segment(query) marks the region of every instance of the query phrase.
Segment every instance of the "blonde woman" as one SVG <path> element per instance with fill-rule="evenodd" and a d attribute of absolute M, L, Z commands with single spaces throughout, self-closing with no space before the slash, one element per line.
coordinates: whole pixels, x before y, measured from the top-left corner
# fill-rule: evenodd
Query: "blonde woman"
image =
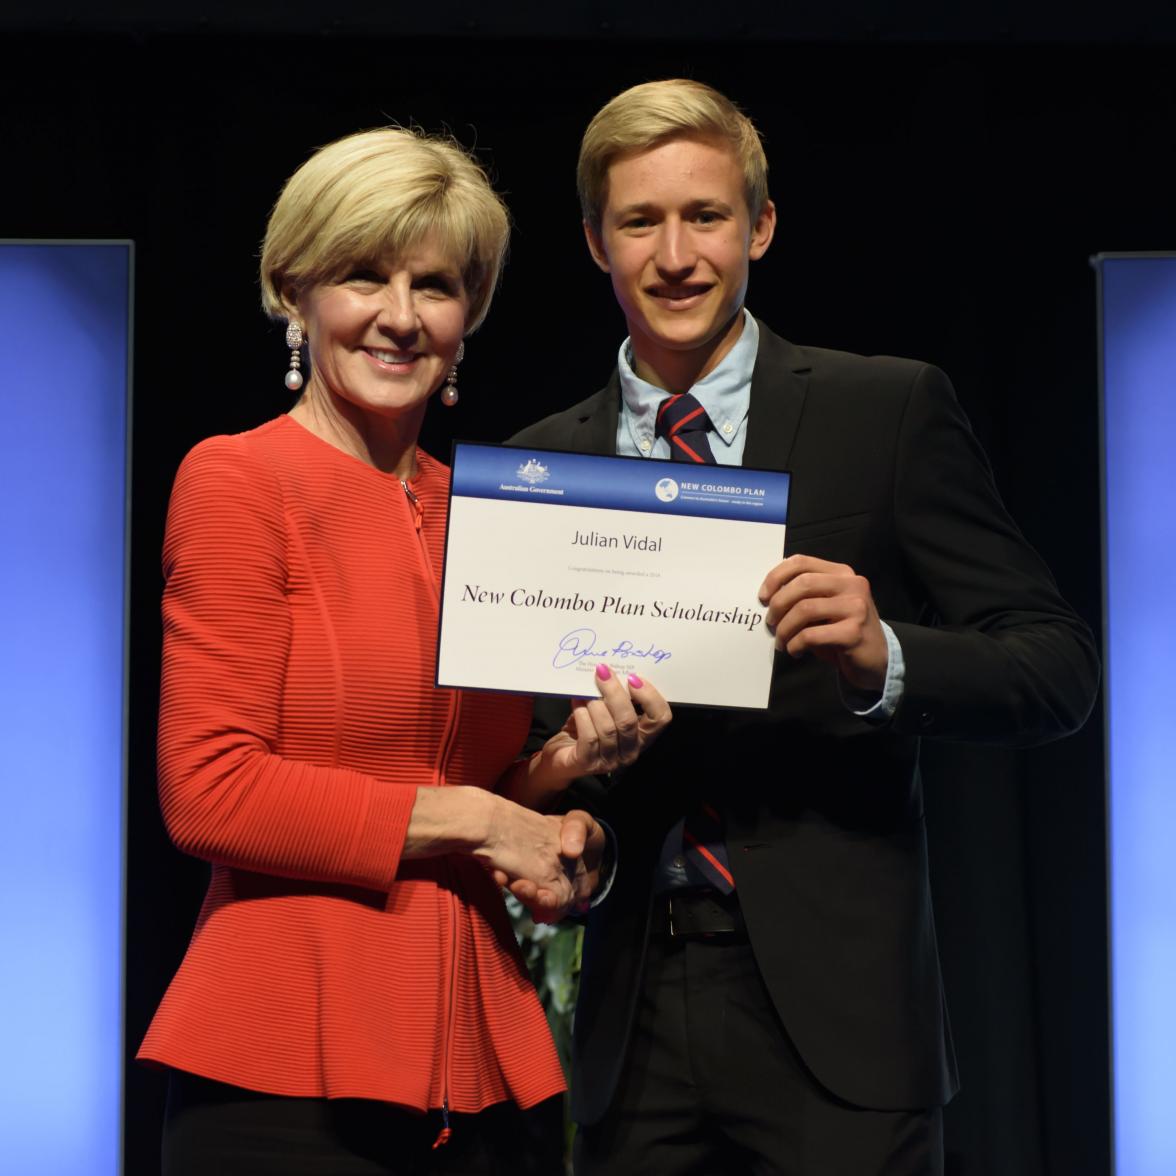
<path fill-rule="evenodd" d="M 561 1069 L 503 909 L 501 883 L 547 919 L 586 899 L 594 885 L 604 834 L 589 815 L 547 816 L 538 811 L 575 776 L 631 761 L 669 722 L 669 709 L 653 686 L 597 668 L 600 699 L 575 707 L 566 727 L 530 758 L 519 757 L 532 711 L 529 699 L 434 689 L 435 636 L 449 471 L 416 445 L 427 403 L 442 386 L 452 400 L 463 340 L 486 316 L 507 241 L 508 215 L 477 164 L 453 143 L 395 128 L 357 134 L 321 149 L 289 179 L 271 215 L 260 264 L 264 309 L 287 324 L 292 357 L 286 385 L 300 394 L 290 412 L 245 434 L 207 439 L 185 458 L 172 493 L 164 552 L 164 661 L 159 743 L 161 806 L 177 846 L 212 863 L 211 883 L 187 953 L 149 1029 L 139 1057 L 171 1070 L 163 1170 L 176 1174 L 483 1172 L 520 1169 L 503 1106 L 535 1107 L 564 1090 Z"/>

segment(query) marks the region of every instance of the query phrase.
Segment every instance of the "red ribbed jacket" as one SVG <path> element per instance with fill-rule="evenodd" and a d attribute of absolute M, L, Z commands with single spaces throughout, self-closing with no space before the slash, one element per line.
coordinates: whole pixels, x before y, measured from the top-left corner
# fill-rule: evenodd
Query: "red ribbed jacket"
<path fill-rule="evenodd" d="M 212 862 L 211 882 L 189 947 L 141 1046 L 139 1058 L 255 1090 L 295 1096 L 357 1097 L 472 1112 L 508 1097 L 527 1107 L 564 1089 L 564 1078 L 538 1001 L 516 946 L 500 893 L 476 861 L 461 856 L 399 861 L 416 787 L 464 784 L 491 788 L 520 750 L 531 714 L 529 699 L 438 690 L 432 685 L 449 470 L 421 452 L 413 506 L 400 481 L 342 453 L 285 416 L 243 435 L 205 440 L 181 464 L 170 504 L 164 552 L 164 655 L 159 740 L 160 796 L 166 825 L 179 848 Z"/>

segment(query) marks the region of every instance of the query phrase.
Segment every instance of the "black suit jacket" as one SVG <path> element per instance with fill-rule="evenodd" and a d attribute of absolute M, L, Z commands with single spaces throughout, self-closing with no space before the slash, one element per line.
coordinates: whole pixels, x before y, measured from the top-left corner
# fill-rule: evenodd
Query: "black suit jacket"
<path fill-rule="evenodd" d="M 906 667 L 904 696 L 893 720 L 880 729 L 855 716 L 841 698 L 835 670 L 821 661 L 777 655 L 767 712 L 681 709 L 667 733 L 636 765 L 606 781 L 585 782 L 576 799 L 604 815 L 618 834 L 619 862 L 611 895 L 589 918 L 575 1028 L 573 1114 L 579 1122 L 596 1122 L 609 1104 L 623 1063 L 644 954 L 656 858 L 666 831 L 701 795 L 720 806 L 725 816 L 729 855 L 754 953 L 783 1024 L 817 1081 L 852 1104 L 883 1110 L 946 1103 L 957 1085 L 931 909 L 918 752 L 922 736 L 1028 746 L 1079 727 L 1092 706 L 1098 675 L 1094 643 L 1004 509 L 979 446 L 943 372 L 913 361 L 797 347 L 762 326 L 753 378 L 744 465 L 793 473 L 786 549 L 848 564 L 869 579 L 877 608 L 901 642 Z M 596 395 L 521 432 L 511 443 L 581 452 L 614 453 L 621 392 L 617 375 Z M 563 721 L 567 709 L 538 706 L 536 738 Z"/>

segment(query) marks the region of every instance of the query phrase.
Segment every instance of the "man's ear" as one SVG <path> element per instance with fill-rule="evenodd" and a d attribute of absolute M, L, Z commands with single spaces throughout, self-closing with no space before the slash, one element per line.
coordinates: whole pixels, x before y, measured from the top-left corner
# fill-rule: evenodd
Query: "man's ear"
<path fill-rule="evenodd" d="M 594 228 L 586 218 L 583 222 L 583 227 L 588 247 L 594 261 L 603 272 L 610 273 L 610 265 L 599 231 Z"/>
<path fill-rule="evenodd" d="M 774 204 L 771 200 L 766 200 L 752 227 L 749 248 L 749 259 L 757 260 L 764 255 L 772 241 L 776 225 L 776 210 Z"/>

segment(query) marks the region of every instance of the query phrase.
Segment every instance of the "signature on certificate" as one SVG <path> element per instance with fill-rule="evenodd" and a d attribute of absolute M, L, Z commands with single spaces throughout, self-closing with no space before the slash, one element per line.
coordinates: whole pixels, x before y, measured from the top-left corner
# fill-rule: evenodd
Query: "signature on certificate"
<path fill-rule="evenodd" d="M 643 649 L 636 646 L 633 641 L 624 639 L 611 646 L 604 642 L 601 648 L 596 648 L 598 641 L 596 632 L 589 628 L 577 628 L 561 638 L 552 662 L 553 668 L 562 669 L 587 659 L 599 661 L 610 658 L 650 658 L 656 665 L 672 656 L 671 652 L 658 648 L 653 642 Z"/>

